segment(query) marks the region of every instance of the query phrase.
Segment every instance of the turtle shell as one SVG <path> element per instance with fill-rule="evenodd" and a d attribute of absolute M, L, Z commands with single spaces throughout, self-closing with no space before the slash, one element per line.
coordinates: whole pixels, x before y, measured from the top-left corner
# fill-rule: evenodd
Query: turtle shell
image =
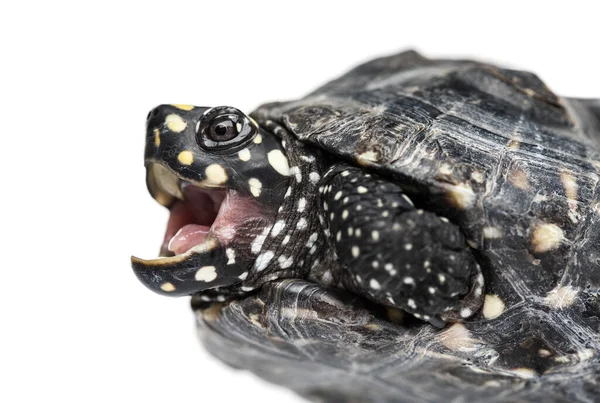
<path fill-rule="evenodd" d="M 412 51 L 365 63 L 300 100 L 262 105 L 253 115 L 260 125 L 278 122 L 300 140 L 325 151 L 334 159 L 344 160 L 399 183 L 411 199 L 460 226 L 481 265 L 485 280 L 485 302 L 482 309 L 469 319 L 440 330 L 429 325 L 397 326 L 392 323 L 399 313 L 382 313 L 341 291 L 323 288 L 300 280 L 287 280 L 266 284 L 260 293 L 219 308 L 196 305 L 202 335 L 214 354 L 233 365 L 249 368 L 270 380 L 288 386 L 309 397 L 333 401 L 446 401 L 450 400 L 523 401 L 592 401 L 600 391 L 600 199 L 598 188 L 600 161 L 600 101 L 559 98 L 536 75 L 472 61 L 430 60 Z"/>

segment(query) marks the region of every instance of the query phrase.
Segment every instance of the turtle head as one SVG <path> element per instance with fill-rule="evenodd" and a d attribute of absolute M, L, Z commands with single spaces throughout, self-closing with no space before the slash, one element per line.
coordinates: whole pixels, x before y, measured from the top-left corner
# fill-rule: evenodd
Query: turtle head
<path fill-rule="evenodd" d="M 262 129 L 250 118 L 236 108 L 225 106 L 211 108 L 182 105 L 160 105 L 148 114 L 145 156 L 147 186 L 152 196 L 171 211 L 159 259 L 145 260 L 132 257 L 132 266 L 139 279 L 152 290 L 166 295 L 188 295 L 205 290 L 229 286 L 240 283 L 248 276 L 248 271 L 256 257 L 250 253 L 251 243 L 271 225 L 288 187 L 290 170 L 280 139 Z"/>

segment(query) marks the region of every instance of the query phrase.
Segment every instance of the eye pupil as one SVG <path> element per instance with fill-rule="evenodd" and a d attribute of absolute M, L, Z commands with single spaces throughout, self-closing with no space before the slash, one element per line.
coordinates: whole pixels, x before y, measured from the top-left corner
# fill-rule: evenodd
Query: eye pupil
<path fill-rule="evenodd" d="M 219 136 L 224 136 L 226 135 L 228 130 L 226 126 L 222 124 L 218 124 L 215 128 L 215 133 Z"/>

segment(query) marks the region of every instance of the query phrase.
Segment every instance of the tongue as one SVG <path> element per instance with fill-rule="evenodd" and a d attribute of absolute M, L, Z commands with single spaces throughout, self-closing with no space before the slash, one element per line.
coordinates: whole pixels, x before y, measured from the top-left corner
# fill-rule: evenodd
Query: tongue
<path fill-rule="evenodd" d="M 169 250 L 176 254 L 180 254 L 185 252 L 191 248 L 203 242 L 207 235 L 211 227 L 195 224 L 188 224 L 181 228 L 171 239 L 168 246 Z"/>

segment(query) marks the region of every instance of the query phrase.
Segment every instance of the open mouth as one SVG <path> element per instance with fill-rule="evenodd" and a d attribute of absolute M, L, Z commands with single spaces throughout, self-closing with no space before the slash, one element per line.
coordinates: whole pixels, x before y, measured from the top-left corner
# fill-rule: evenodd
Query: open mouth
<path fill-rule="evenodd" d="M 204 242 L 216 220 L 227 194 L 227 190 L 211 189 L 203 189 L 186 181 L 180 180 L 179 187 L 183 200 L 177 199 L 170 208 L 170 214 L 160 256 L 172 256 L 184 253 L 196 246 Z"/>
<path fill-rule="evenodd" d="M 231 221 L 232 202 L 238 198 L 232 190 L 221 188 L 207 188 L 180 178 L 167 168 L 154 162 L 148 168 L 148 175 L 147 182 L 150 193 L 159 203 L 169 208 L 170 214 L 160 252 L 163 264 L 170 258 L 178 257 L 200 247 L 216 237 L 227 241 L 227 236 L 219 237 L 219 230 L 229 226 L 228 219 Z"/>
<path fill-rule="evenodd" d="M 161 264 L 179 260 L 190 252 L 211 249 L 217 243 L 226 245 L 233 240 L 237 229 L 248 219 L 262 215 L 260 207 L 253 201 L 241 195 L 233 189 L 218 187 L 208 187 L 182 179 L 166 167 L 152 162 L 148 167 L 148 175 L 147 182 L 150 193 L 159 203 L 169 208 L 170 214 L 160 252 L 159 259 Z"/>

